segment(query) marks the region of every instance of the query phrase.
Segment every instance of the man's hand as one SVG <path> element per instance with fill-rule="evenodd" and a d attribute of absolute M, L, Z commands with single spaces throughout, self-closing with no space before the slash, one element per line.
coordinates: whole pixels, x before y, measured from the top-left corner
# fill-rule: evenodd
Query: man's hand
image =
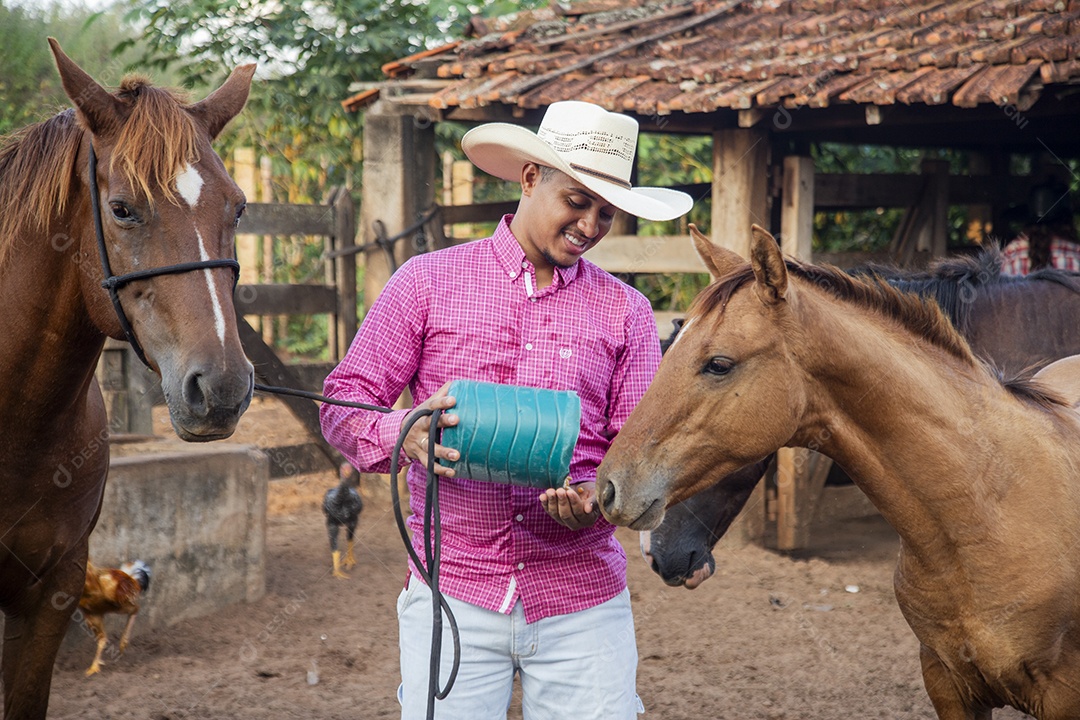
<path fill-rule="evenodd" d="M 547 489 L 538 498 L 548 514 L 559 523 L 574 530 L 592 526 L 599 517 L 599 509 L 596 499 L 595 482 L 582 482 L 567 488 Z"/>
<path fill-rule="evenodd" d="M 402 446 L 403 451 L 409 458 L 417 460 L 426 465 L 428 458 L 429 435 L 431 416 L 429 415 L 418 420 L 410 429 Z M 444 411 L 440 416 L 439 427 L 443 428 L 455 425 L 459 422 L 459 416 L 446 412 L 456 404 L 456 399 L 448 395 L 450 381 L 419 406 L 403 420 L 403 424 L 419 411 L 440 409 Z M 459 452 L 436 443 L 435 448 L 435 457 L 451 461 L 459 460 Z M 455 471 L 436 462 L 434 466 L 436 475 L 453 477 Z"/>

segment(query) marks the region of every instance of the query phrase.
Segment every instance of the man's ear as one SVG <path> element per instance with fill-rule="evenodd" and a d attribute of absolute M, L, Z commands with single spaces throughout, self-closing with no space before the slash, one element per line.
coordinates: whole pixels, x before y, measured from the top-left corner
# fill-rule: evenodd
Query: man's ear
<path fill-rule="evenodd" d="M 526 162 L 522 168 L 520 181 L 522 189 L 522 196 L 530 196 L 534 188 L 541 182 L 542 174 L 539 165 L 533 162 Z"/>

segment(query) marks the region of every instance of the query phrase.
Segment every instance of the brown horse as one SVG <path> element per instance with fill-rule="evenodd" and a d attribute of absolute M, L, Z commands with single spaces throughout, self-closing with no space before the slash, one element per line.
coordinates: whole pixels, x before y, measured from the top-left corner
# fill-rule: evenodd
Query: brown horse
<path fill-rule="evenodd" d="M 106 414 L 94 373 L 106 337 L 128 338 L 150 367 L 159 373 L 174 429 L 184 440 L 205 441 L 228 437 L 251 399 L 253 372 L 238 339 L 231 296 L 238 267 L 233 258 L 234 227 L 245 202 L 210 143 L 246 102 L 254 66 L 238 67 L 220 88 L 200 103 L 185 106 L 175 95 L 136 78 L 126 78 L 116 94 L 109 94 L 50 41 L 63 86 L 76 108 L 18 132 L 0 148 L 0 303 L 6 310 L 0 318 L 0 516 L 0 606 L 5 614 L 2 672 L 5 719 L 45 718 L 54 659 L 82 591 L 89 535 L 98 517 L 109 460 Z"/>
<path fill-rule="evenodd" d="M 895 287 L 934 299 L 969 343 L 975 354 L 986 358 L 1007 377 L 1066 356 L 1080 354 L 1080 276 L 1049 268 L 1023 277 L 1001 276 L 1001 257 L 996 248 L 988 248 L 973 256 L 950 258 L 935 263 L 928 271 L 912 272 L 886 266 L 852 270 L 856 274 L 877 274 Z M 716 566 L 712 550 L 750 498 L 754 487 L 765 471 L 768 458 L 669 508 L 661 525 L 653 531 L 640 533 L 641 550 L 646 560 L 667 584 L 695 588 L 710 577 Z M 704 260 L 709 261 L 709 239 L 691 226 L 691 234 Z M 845 476 L 838 467 L 832 471 L 837 478 Z"/>
<path fill-rule="evenodd" d="M 783 446 L 816 447 L 843 466 L 902 538 L 895 583 L 898 604 L 920 643 L 925 687 L 941 720 L 989 720 L 992 708 L 1009 704 L 1044 720 L 1080 718 L 1080 575 L 1074 529 L 1080 527 L 1080 415 L 1036 382 L 1003 383 L 975 354 L 934 303 L 874 280 L 858 280 L 838 270 L 784 260 L 773 237 L 755 225 L 749 265 L 732 252 L 713 246 L 712 259 L 722 278 L 700 294 L 649 390 L 618 434 L 599 469 L 597 489 L 603 514 L 612 522 L 641 530 L 657 527 L 668 507 Z"/>

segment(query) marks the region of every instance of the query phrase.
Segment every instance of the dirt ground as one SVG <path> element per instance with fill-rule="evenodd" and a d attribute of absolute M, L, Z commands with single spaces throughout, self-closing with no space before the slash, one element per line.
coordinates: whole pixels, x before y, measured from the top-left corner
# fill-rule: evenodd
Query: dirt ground
<path fill-rule="evenodd" d="M 723 542 L 717 551 L 717 574 L 695 591 L 665 586 L 640 557 L 636 533 L 620 528 L 617 535 L 626 548 L 640 657 L 637 687 L 650 719 L 835 720 L 842 718 L 935 719 L 922 685 L 915 640 L 900 614 L 890 585 L 898 544 L 895 533 L 874 515 L 815 527 L 812 549 L 798 560 L 756 547 Z M 400 717 L 394 693 L 399 682 L 395 601 L 405 575 L 405 551 L 394 521 L 385 484 L 368 483 L 362 488 L 367 504 L 358 528 L 357 565 L 346 580 L 331 578 L 329 551 L 318 501 L 335 480 L 333 472 L 272 481 L 267 536 L 267 595 L 256 603 L 235 606 L 215 615 L 136 635 L 126 654 L 89 679 L 83 674 L 94 653 L 91 639 L 63 650 L 55 669 L 49 717 L 55 720 L 134 718 L 142 720 L 318 718 L 324 720 Z M 270 445 L 300 443 L 303 433 L 276 401 L 257 400 L 242 420 L 235 441 Z M 1019 720 L 1027 715 L 999 709 L 995 720 Z M 521 718 L 517 693 L 509 718 Z M 153 603 L 153 586 L 143 601 Z M 313 670 L 318 682 L 307 682 Z"/>

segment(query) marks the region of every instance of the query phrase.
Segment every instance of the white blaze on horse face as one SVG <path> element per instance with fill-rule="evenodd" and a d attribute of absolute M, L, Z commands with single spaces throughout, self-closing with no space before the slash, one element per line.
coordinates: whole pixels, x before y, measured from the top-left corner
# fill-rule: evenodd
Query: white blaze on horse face
<path fill-rule="evenodd" d="M 186 164 L 184 168 L 178 175 L 176 179 L 176 186 L 181 196 L 190 208 L 195 208 L 198 202 L 204 182 L 197 170 L 189 164 Z"/>
<path fill-rule="evenodd" d="M 669 347 L 669 351 L 687 332 L 696 319 L 697 318 L 692 318 L 684 322 L 675 338 Z"/>
<path fill-rule="evenodd" d="M 218 336 L 223 348 L 225 347 L 225 319 L 221 304 L 216 289 L 216 285 L 210 269 L 208 268 L 203 270 L 208 286 L 209 293 L 212 301 L 215 319 L 215 328 Z M 200 260 L 206 261 L 211 259 L 205 247 L 205 244 L 200 232 L 196 229 L 196 233 L 199 243 Z"/>

